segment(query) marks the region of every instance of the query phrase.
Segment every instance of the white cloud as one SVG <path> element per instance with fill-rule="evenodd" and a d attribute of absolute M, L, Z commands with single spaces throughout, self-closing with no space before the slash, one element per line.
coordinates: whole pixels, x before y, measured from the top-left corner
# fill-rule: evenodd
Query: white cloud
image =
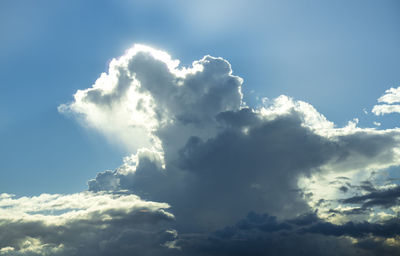
<path fill-rule="evenodd" d="M 383 115 L 393 113 L 400 113 L 400 105 L 394 105 L 382 104 L 380 105 L 375 105 L 372 110 L 372 113 L 379 116 L 379 115 Z"/>
<path fill-rule="evenodd" d="M 92 219 L 95 213 L 99 213 L 97 216 L 99 221 L 104 221 L 110 217 L 108 212 L 112 211 L 122 211 L 127 213 L 139 211 L 145 209 L 150 212 L 162 211 L 166 216 L 173 217 L 173 215 L 163 210 L 169 208 L 169 205 L 165 203 L 150 202 L 141 200 L 138 196 L 130 194 L 111 194 L 103 192 L 96 193 L 90 192 L 83 192 L 79 193 L 63 195 L 59 194 L 41 194 L 40 196 L 15 198 L 14 196 L 7 194 L 2 194 L 0 202 L 0 220 L 19 221 L 42 221 L 47 225 L 62 225 L 71 221 Z"/>
<path fill-rule="evenodd" d="M 385 104 L 375 105 L 372 110 L 372 112 L 376 115 L 383 115 L 393 113 L 400 113 L 400 105 L 394 104 L 392 103 L 400 103 L 400 87 L 396 88 L 391 88 L 385 91 L 385 94 L 378 99 L 379 104 L 380 103 L 387 103 Z"/>
<path fill-rule="evenodd" d="M 111 61 L 108 73 L 103 73 L 91 88 L 75 92 L 73 103 L 60 105 L 58 110 L 63 113 L 70 113 L 79 117 L 84 124 L 101 132 L 111 140 L 126 146 L 133 154 L 138 149 L 144 147 L 161 152 L 166 145 L 161 145 L 160 136 L 174 136 L 175 144 L 182 146 L 188 136 L 195 135 L 207 138 L 215 134 L 215 125 L 213 117 L 220 112 L 239 109 L 242 103 L 241 85 L 243 79 L 232 75 L 230 64 L 221 58 L 206 56 L 202 59 L 194 62 L 190 68 L 179 67 L 179 61 L 171 58 L 167 53 L 141 45 L 135 45 L 121 57 Z"/>
<path fill-rule="evenodd" d="M 378 102 L 383 103 L 381 102 L 391 104 L 395 103 L 399 103 L 400 101 L 400 87 L 396 88 L 391 88 L 385 91 L 385 94 L 378 99 Z"/>

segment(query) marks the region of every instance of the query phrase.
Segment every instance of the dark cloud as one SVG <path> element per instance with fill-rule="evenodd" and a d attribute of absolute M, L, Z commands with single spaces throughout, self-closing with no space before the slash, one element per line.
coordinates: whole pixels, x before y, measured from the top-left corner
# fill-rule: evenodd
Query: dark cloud
<path fill-rule="evenodd" d="M 186 228 L 190 226 L 190 222 L 210 228 L 220 227 L 233 222 L 251 210 L 260 211 L 267 211 L 282 214 L 286 211 L 288 216 L 306 211 L 308 207 L 302 199 L 297 186 L 298 175 L 309 175 L 312 170 L 327 162 L 335 150 L 336 146 L 327 140 L 310 132 L 307 128 L 301 127 L 299 119 L 294 115 L 283 116 L 272 121 L 265 121 L 257 114 L 247 108 L 237 112 L 226 112 L 218 118 L 228 126 L 216 138 L 205 141 L 197 137 L 191 137 L 186 144 L 179 152 L 179 157 L 166 162 L 166 170 L 159 170 L 152 162 L 145 158 L 140 159 L 136 172 L 128 175 L 122 175 L 117 172 L 108 172 L 99 174 L 97 178 L 89 183 L 90 189 L 97 190 L 101 188 L 108 190 L 117 178 L 121 189 L 128 189 L 154 200 L 168 202 L 173 206 L 172 210 L 179 220 L 183 222 Z M 243 133 L 241 124 L 249 126 L 247 132 Z M 115 177 L 113 181 L 109 179 Z"/>
<path fill-rule="evenodd" d="M 368 210 L 363 208 L 358 207 L 356 208 L 344 210 L 331 209 L 327 212 L 334 214 L 347 215 L 354 215 L 363 214 L 367 212 L 368 212 Z"/>
<path fill-rule="evenodd" d="M 373 182 L 366 180 L 368 181 L 362 181 L 359 187 L 362 190 L 369 192 L 373 192 L 377 191 L 375 187 L 372 183 Z"/>
<path fill-rule="evenodd" d="M 400 230 L 400 224 L 397 220 L 381 224 L 365 222 L 359 223 L 348 222 L 342 225 L 338 225 L 327 222 L 321 222 L 308 227 L 301 230 L 303 232 L 310 233 L 314 233 L 331 236 L 349 236 L 357 238 L 361 237 L 365 237 L 369 235 L 382 237 L 387 238 L 394 237 L 399 234 Z"/>
<path fill-rule="evenodd" d="M 189 138 L 186 144 L 178 152 L 177 157 L 169 157 L 169 151 L 165 152 L 166 169 L 162 170 L 153 162 L 146 157 L 140 158 L 135 173 L 122 174 L 117 171 L 99 174 L 96 180 L 90 181 L 89 186 L 92 190 L 108 190 L 114 184 L 119 184 L 117 189 L 128 189 L 150 200 L 166 202 L 172 205 L 172 210 L 177 217 L 180 230 L 206 230 L 219 228 L 234 222 L 250 211 L 269 212 L 283 218 L 289 218 L 310 210 L 298 188 L 298 178 L 320 172 L 322 165 L 338 165 L 346 167 L 365 157 L 366 161 L 358 162 L 357 166 L 364 166 L 381 161 L 381 157 L 395 157 L 391 151 L 395 142 L 389 135 L 373 135 L 362 133 L 357 133 L 345 136 L 340 136 L 338 140 L 333 141 L 317 134 L 302 125 L 300 113 L 291 112 L 269 120 L 251 109 L 245 108 L 238 111 L 221 112 L 217 117 L 220 132 L 213 138 L 205 140 L 195 136 Z M 368 144 L 366 150 L 364 144 Z"/>
<path fill-rule="evenodd" d="M 329 222 L 325 222 L 312 213 L 303 215 L 293 219 L 278 221 L 276 217 L 265 214 L 257 214 L 251 211 L 247 217 L 236 224 L 225 228 L 208 235 L 185 235 L 179 238 L 178 243 L 182 248 L 182 252 L 187 251 L 191 255 L 228 255 L 232 256 L 241 255 L 321 255 L 391 255 L 400 252 L 398 247 L 389 245 L 385 242 L 387 237 L 396 237 L 400 227 L 398 221 L 390 223 L 381 224 L 363 223 L 354 223 L 350 222 L 342 225 L 335 225 Z M 355 237 L 351 239 L 348 237 Z"/>
<path fill-rule="evenodd" d="M 355 196 L 342 200 L 343 203 L 348 204 L 358 204 L 362 205 L 363 208 L 368 208 L 376 206 L 378 206 L 386 208 L 397 205 L 399 204 L 400 190 L 400 186 L 397 186 L 393 188 L 379 190 L 373 189 L 372 192 L 361 196 Z"/>

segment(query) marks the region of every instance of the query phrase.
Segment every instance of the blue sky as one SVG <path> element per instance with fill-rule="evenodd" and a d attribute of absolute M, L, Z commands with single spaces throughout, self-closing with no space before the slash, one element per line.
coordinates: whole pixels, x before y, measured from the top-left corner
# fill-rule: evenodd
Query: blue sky
<path fill-rule="evenodd" d="M 184 255 L 203 256 L 205 252 L 214 250 L 218 256 L 239 254 L 252 255 L 266 254 L 265 244 L 281 238 L 287 249 L 279 255 L 292 255 L 298 246 L 317 255 L 326 255 L 328 245 L 344 255 L 353 255 L 360 250 L 371 255 L 391 255 L 400 251 L 399 223 L 400 201 L 399 175 L 400 157 L 399 141 L 400 85 L 400 2 L 395 0 L 283 1 L 228 1 L 130 0 L 44 1 L 2 0 L 0 4 L 0 214 L 0 238 L 9 225 L 15 232 L 7 240 L 0 239 L 0 255 L 114 255 L 130 255 L 138 250 L 156 255 Z M 288 234 L 288 242 L 279 236 L 282 230 Z M 25 224 L 34 225 L 31 233 L 27 234 Z M 238 237 L 249 244 L 236 244 Z M 51 233 L 62 227 L 61 233 Z"/>
<path fill-rule="evenodd" d="M 363 114 L 363 108 L 369 111 L 386 89 L 397 86 L 400 79 L 398 60 L 400 56 L 400 36 L 398 29 L 400 22 L 398 1 L 251 1 L 196 1 L 191 3 L 179 1 L 1 1 L 0 6 L 0 40 L 1 118 L 0 128 L 2 141 L 0 148 L 2 167 L 0 182 L 3 191 L 18 194 L 36 194 L 42 192 L 69 192 L 84 188 L 86 180 L 102 169 L 114 169 L 120 162 L 121 157 L 128 152 L 105 141 L 102 137 L 87 131 L 69 119 L 57 113 L 57 105 L 71 100 L 71 96 L 76 90 L 88 87 L 95 81 L 99 74 L 107 69 L 107 64 L 111 58 L 122 55 L 126 49 L 135 43 L 144 43 L 167 51 L 175 58 L 179 58 L 185 66 L 207 54 L 223 57 L 231 62 L 234 73 L 244 78 L 245 101 L 255 106 L 257 96 L 272 98 L 284 94 L 310 103 L 329 119 L 342 126 L 355 117 L 359 117 L 361 126 L 372 126 L 372 120 L 381 120 L 375 117 L 371 118 Z M 388 116 L 383 123 L 386 127 L 397 126 L 397 117 Z M 20 180 L 29 180 L 29 185 Z"/>

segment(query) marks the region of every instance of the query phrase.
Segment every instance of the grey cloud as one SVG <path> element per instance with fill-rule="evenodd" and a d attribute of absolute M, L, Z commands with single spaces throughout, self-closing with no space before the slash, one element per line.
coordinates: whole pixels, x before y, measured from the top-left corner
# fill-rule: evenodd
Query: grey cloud
<path fill-rule="evenodd" d="M 94 104 L 101 107 L 113 103 L 121 101 L 126 96 L 128 89 L 134 87 L 133 82 L 136 81 L 139 83 L 138 90 L 139 93 L 151 95 L 155 103 L 150 107 L 154 107 L 158 118 L 161 119 L 165 118 L 172 119 L 186 125 L 193 123 L 202 127 L 208 122 L 212 122 L 215 115 L 221 112 L 229 110 L 240 109 L 242 95 L 240 91 L 242 80 L 238 77 L 232 75 L 232 71 L 229 63 L 225 59 L 208 56 L 194 63 L 194 66 L 202 67 L 180 78 L 165 62 L 159 60 L 150 52 L 143 51 L 137 53 L 130 58 L 127 65 L 120 64 L 117 69 L 117 73 L 116 77 L 117 83 L 111 91 L 107 91 L 101 88 L 94 88 L 86 91 L 83 100 Z M 143 106 L 139 103 L 138 107 L 140 110 Z"/>
<path fill-rule="evenodd" d="M 292 219 L 278 221 L 276 217 L 265 214 L 259 214 L 252 212 L 243 219 L 233 225 L 209 234 L 195 235 L 184 235 L 179 238 L 177 244 L 182 247 L 182 252 L 188 252 L 192 255 L 207 255 L 211 256 L 218 255 L 228 255 L 232 256 L 247 255 L 360 255 L 391 255 L 400 251 L 398 247 L 388 245 L 384 240 L 388 237 L 396 237 L 400 227 L 398 221 L 394 221 L 381 224 L 363 223 L 354 223 L 350 222 L 339 225 L 335 225 L 320 219 L 312 212 Z M 353 236 L 356 240 L 348 239 Z M 372 235 L 375 239 L 370 239 Z"/>
<path fill-rule="evenodd" d="M 330 209 L 328 212 L 333 214 L 348 215 L 355 215 L 364 214 L 369 211 L 368 210 L 363 208 L 358 207 L 356 208 L 345 210 Z"/>
<path fill-rule="evenodd" d="M 345 193 L 351 190 L 353 193 L 357 193 L 361 191 L 363 192 L 365 191 L 369 192 L 373 192 L 376 191 L 375 185 L 370 181 L 369 180 L 365 180 L 359 183 L 358 185 L 352 184 L 348 181 L 343 182 L 343 180 L 339 179 L 338 179 L 331 182 L 330 183 L 330 184 L 339 185 L 338 189 L 343 192 Z"/>
<path fill-rule="evenodd" d="M 379 206 L 387 208 L 399 204 L 400 190 L 400 186 L 396 186 L 396 187 L 388 189 L 376 190 L 374 190 L 370 193 L 360 196 L 355 196 L 342 200 L 343 203 L 348 204 L 361 204 L 363 208 L 368 208 L 376 206 Z"/>
<path fill-rule="evenodd" d="M 172 205 L 172 210 L 177 217 L 179 230 L 206 230 L 219 228 L 235 221 L 251 210 L 261 212 L 266 211 L 284 218 L 293 217 L 310 209 L 299 190 L 297 184 L 299 176 L 307 176 L 320 172 L 323 165 L 338 164 L 347 168 L 357 161 L 357 168 L 396 157 L 392 151 L 396 140 L 388 134 L 372 135 L 362 132 L 339 137 L 335 142 L 316 134 L 308 128 L 304 127 L 298 113 L 294 112 L 282 115 L 272 120 L 266 120 L 259 114 L 247 108 L 238 111 L 221 112 L 217 117 L 220 131 L 216 137 L 205 141 L 195 136 L 189 138 L 185 146 L 180 149 L 176 158 L 166 156 L 166 169 L 162 170 L 148 159 L 141 158 L 135 173 L 122 174 L 117 171 L 106 173 L 118 180 L 119 189 L 128 189 L 150 200 L 166 202 Z M 98 178 L 89 183 L 90 189 L 108 189 L 111 185 L 103 184 L 103 174 L 99 174 Z M 359 158 L 368 160 L 359 162 Z"/>
<path fill-rule="evenodd" d="M 136 173 L 125 175 L 109 172 L 98 175 L 98 179 L 92 181 L 88 184 L 92 190 L 102 188 L 106 190 L 110 187 L 109 183 L 103 184 L 105 175 L 111 175 L 117 179 L 121 189 L 129 189 L 152 200 L 167 202 L 172 205 L 172 210 L 180 222 L 184 223 L 183 228 L 188 228 L 192 223 L 208 228 L 220 227 L 236 220 L 251 210 L 262 211 L 268 211 L 281 214 L 288 212 L 295 214 L 308 209 L 300 194 L 297 190 L 297 177 L 301 174 L 310 174 L 313 170 L 329 160 L 329 151 L 334 152 L 336 146 L 325 139 L 310 132 L 307 128 L 301 127 L 300 122 L 295 115 L 285 116 L 272 121 L 263 121 L 261 117 L 247 109 L 237 112 L 225 113 L 224 116 L 231 115 L 236 122 L 242 122 L 250 127 L 247 134 L 243 133 L 240 126 L 229 124 L 216 138 L 204 141 L 197 137 L 191 137 L 181 150 L 177 159 L 166 159 L 166 170 L 161 171 L 144 158 L 140 160 Z M 247 123 L 246 119 L 259 121 Z"/>
<path fill-rule="evenodd" d="M 117 172 L 108 170 L 98 173 L 96 176 L 96 178 L 88 181 L 89 190 L 92 191 L 96 192 L 101 191 L 113 191 L 119 188 L 120 184 L 120 180 L 119 179 L 115 174 Z"/>
<path fill-rule="evenodd" d="M 83 101 L 91 103 L 94 103 L 99 106 L 112 107 L 116 102 L 120 102 L 121 98 L 123 98 L 132 83 L 132 79 L 123 68 L 118 68 L 116 71 L 117 80 L 117 84 L 115 85 L 115 89 L 108 93 L 104 93 L 103 89 L 98 88 L 91 90 L 87 91 Z"/>
<path fill-rule="evenodd" d="M 359 187 L 361 188 L 359 189 L 361 189 L 368 192 L 373 192 L 377 190 L 373 184 L 372 185 L 371 181 L 365 180 L 367 181 L 363 181 Z"/>
<path fill-rule="evenodd" d="M 309 256 L 352 255 L 370 255 L 367 250 L 360 250 L 354 247 L 348 239 L 311 234 L 279 233 L 239 232 L 235 233 L 235 237 L 230 238 L 212 237 L 205 237 L 201 239 L 197 237 L 180 241 L 179 245 L 187 249 L 190 255 L 199 256 L 242 256 L 251 255 L 258 256 L 269 255 L 278 256 L 305 255 Z"/>
<path fill-rule="evenodd" d="M 306 228 L 301 229 L 301 232 L 312 233 L 334 236 L 349 236 L 357 238 L 362 237 L 366 237 L 370 235 L 387 238 L 394 237 L 398 235 L 400 231 L 400 224 L 397 219 L 383 224 L 365 222 L 359 223 L 348 222 L 344 224 L 340 225 L 333 224 L 329 222 L 322 222 L 318 223 Z"/>
<path fill-rule="evenodd" d="M 150 93 L 157 103 L 157 112 L 162 112 L 166 110 L 178 120 L 184 124 L 194 123 L 203 126 L 202 122 L 212 121 L 213 117 L 222 111 L 240 108 L 241 98 L 240 87 L 242 82 L 239 78 L 231 75 L 231 68 L 228 62 L 220 58 L 216 58 L 208 56 L 197 62 L 197 65 L 201 65 L 203 69 L 192 74 L 188 74 L 185 78 L 180 78 L 171 73 L 166 65 L 153 57 L 148 53 L 139 53 L 133 58 L 129 64 L 128 69 L 140 83 L 140 92 Z"/>

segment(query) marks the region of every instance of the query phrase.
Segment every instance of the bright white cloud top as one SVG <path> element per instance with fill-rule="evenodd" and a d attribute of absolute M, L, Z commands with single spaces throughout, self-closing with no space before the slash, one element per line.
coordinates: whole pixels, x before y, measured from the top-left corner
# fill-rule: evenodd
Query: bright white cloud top
<path fill-rule="evenodd" d="M 265 105 L 252 109 L 243 102 L 241 89 L 243 80 L 233 74 L 229 62 L 221 58 L 207 56 L 193 63 L 191 67 L 182 67 L 166 53 L 143 45 L 136 45 L 119 58 L 111 61 L 108 72 L 102 74 L 90 88 L 76 91 L 73 102 L 59 106 L 59 111 L 77 117 L 82 124 L 103 133 L 110 141 L 118 143 L 129 149 L 132 155 L 126 157 L 123 164 L 115 170 L 102 172 L 89 182 L 89 191 L 70 195 L 42 195 L 38 197 L 17 199 L 7 195 L 0 197 L 1 229 L 12 228 L 16 232 L 0 243 L 0 254 L 10 255 L 128 255 L 138 252 L 142 255 L 241 255 L 235 246 L 241 246 L 237 241 L 249 241 L 247 255 L 261 255 L 279 250 L 276 243 L 264 245 L 278 239 L 285 240 L 286 248 L 280 255 L 292 255 L 298 243 L 304 244 L 304 250 L 319 255 L 326 255 L 326 249 L 315 250 L 319 243 L 334 246 L 338 252 L 351 255 L 357 250 L 368 253 L 364 246 L 369 243 L 378 244 L 383 253 L 399 252 L 398 223 L 377 223 L 355 224 L 348 230 L 348 221 L 383 220 L 373 216 L 395 216 L 398 211 L 396 204 L 398 196 L 397 186 L 384 179 L 371 179 L 372 175 L 383 177 L 387 168 L 400 166 L 400 129 L 381 130 L 357 127 L 357 120 L 350 121 L 346 127 L 338 128 L 308 103 L 281 96 Z M 399 102 L 397 90 L 391 89 L 378 101 L 388 103 Z M 282 231 L 288 232 L 286 238 L 279 238 Z M 54 230 L 52 236 L 44 235 L 49 229 Z M 386 201 L 378 201 L 385 194 Z M 263 213 L 275 214 L 278 218 Z M 29 232 L 23 231 L 32 226 Z"/>
<path fill-rule="evenodd" d="M 78 91 L 74 96 L 74 102 L 68 105 L 61 105 L 58 109 L 62 112 L 71 112 L 82 116 L 84 123 L 101 131 L 113 141 L 117 140 L 133 151 L 144 146 L 156 150 L 162 150 L 156 133 L 167 129 L 172 126 L 181 130 L 177 139 L 184 141 L 188 138 L 183 135 L 190 129 L 190 135 L 202 135 L 206 138 L 212 135 L 208 129 L 213 117 L 220 112 L 239 109 L 242 96 L 240 90 L 242 80 L 238 77 L 232 75 L 229 63 L 223 59 L 206 56 L 201 60 L 193 62 L 192 67 L 188 68 L 179 68 L 179 60 L 173 60 L 167 53 L 141 45 L 135 45 L 121 57 L 111 61 L 108 73 L 103 73 L 92 88 Z M 183 125 L 177 127 L 177 122 Z M 197 124 L 201 124 L 201 128 Z"/>

